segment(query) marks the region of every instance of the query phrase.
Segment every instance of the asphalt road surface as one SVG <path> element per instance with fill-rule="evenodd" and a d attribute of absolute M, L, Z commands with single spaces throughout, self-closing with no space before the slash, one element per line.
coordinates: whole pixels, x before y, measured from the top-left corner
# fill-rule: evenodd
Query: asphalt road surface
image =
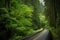
<path fill-rule="evenodd" d="M 49 40 L 51 39 L 47 39 L 49 34 L 49 30 L 48 29 L 44 29 L 42 32 L 38 33 L 35 35 L 26 39 L 23 40 Z"/>

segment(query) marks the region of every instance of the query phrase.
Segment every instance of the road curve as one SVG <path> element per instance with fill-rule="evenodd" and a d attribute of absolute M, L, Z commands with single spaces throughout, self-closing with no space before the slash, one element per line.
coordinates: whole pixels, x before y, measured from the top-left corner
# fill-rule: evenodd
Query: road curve
<path fill-rule="evenodd" d="M 48 29 L 44 29 L 42 32 L 38 33 L 35 35 L 24 40 L 46 40 L 47 37 L 49 33 L 49 30 Z"/>

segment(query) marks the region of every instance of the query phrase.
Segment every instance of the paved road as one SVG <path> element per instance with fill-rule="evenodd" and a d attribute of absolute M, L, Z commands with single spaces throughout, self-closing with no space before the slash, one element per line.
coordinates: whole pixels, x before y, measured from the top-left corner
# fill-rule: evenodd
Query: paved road
<path fill-rule="evenodd" d="M 33 36 L 26 39 L 24 40 L 46 40 L 47 36 L 48 38 L 49 30 L 48 29 L 44 29 L 43 31 Z"/>

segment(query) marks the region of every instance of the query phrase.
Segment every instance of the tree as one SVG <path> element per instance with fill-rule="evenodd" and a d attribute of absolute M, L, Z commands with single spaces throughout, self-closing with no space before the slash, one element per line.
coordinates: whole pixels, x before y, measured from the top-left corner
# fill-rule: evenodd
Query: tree
<path fill-rule="evenodd" d="M 45 11 L 46 13 L 46 17 L 49 21 L 49 23 L 50 27 L 49 27 L 54 37 L 54 40 L 60 40 L 59 36 L 60 36 L 60 33 L 59 35 L 60 32 L 59 33 L 60 28 L 60 20 L 59 22 L 60 18 L 60 10 L 59 12 L 60 8 L 60 3 L 59 5 L 60 1 L 58 0 L 45 0 L 46 7 Z"/>
<path fill-rule="evenodd" d="M 32 25 L 34 29 L 39 29 L 40 27 L 40 16 L 39 18 L 41 11 L 41 6 L 40 8 L 41 5 L 39 1 L 40 0 L 25 0 L 24 3 L 30 6 L 31 4 L 34 8 L 33 17 L 32 15 L 33 22 L 32 20 L 33 25 Z"/>
<path fill-rule="evenodd" d="M 0 5 L 0 26 L 1 32 L 1 36 L 0 36 L 2 40 L 18 40 L 16 39 L 21 38 L 31 34 L 33 34 L 35 29 L 39 29 L 40 27 L 40 20 L 39 16 L 40 12 L 41 11 L 39 5 L 40 7 L 40 3 L 39 0 L 32 0 L 34 1 L 30 0 L 3 0 L 5 1 L 1 0 L 0 3 L 1 7 Z M 36 5 L 37 5 L 37 6 L 36 7 Z"/>

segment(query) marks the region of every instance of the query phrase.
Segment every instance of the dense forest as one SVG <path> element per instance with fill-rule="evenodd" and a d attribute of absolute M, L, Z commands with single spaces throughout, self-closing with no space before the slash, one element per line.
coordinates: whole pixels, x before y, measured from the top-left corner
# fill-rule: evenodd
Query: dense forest
<path fill-rule="evenodd" d="M 25 36 L 30 35 L 34 33 L 34 31 L 41 28 L 40 25 L 40 17 L 39 16 L 41 12 L 40 8 L 40 4 L 39 0 L 8 0 L 10 1 L 6 0 L 2 1 L 4 0 L 0 0 L 0 6 L 1 4 L 0 9 L 0 32 L 1 30 L 0 35 L 1 33 L 0 38 L 3 40 L 9 40 L 7 39 L 12 40 L 16 40 L 20 38 L 27 37 Z M 41 3 L 41 5 L 42 5 L 42 4 Z"/>
<path fill-rule="evenodd" d="M 0 0 L 0 39 L 3 40 L 17 40 L 25 37 L 29 35 L 31 35 L 37 32 L 34 31 L 41 29 L 41 28 L 45 28 L 49 29 L 52 33 L 54 40 L 60 40 L 59 36 L 60 38 L 60 31 L 59 33 L 60 29 L 60 13 L 59 15 L 60 11 L 59 12 L 60 8 L 60 4 L 59 0 L 44 0 L 44 4 L 40 2 L 43 0 L 39 1 L 41 0 Z"/>
<path fill-rule="evenodd" d="M 48 23 L 49 26 L 46 27 L 51 30 L 52 34 L 53 34 L 54 40 L 60 40 L 60 31 L 59 33 L 60 29 L 60 1 L 58 0 L 45 0 L 45 7 L 46 5 L 45 11 L 46 19 L 48 19 L 48 21 L 49 25 Z"/>

